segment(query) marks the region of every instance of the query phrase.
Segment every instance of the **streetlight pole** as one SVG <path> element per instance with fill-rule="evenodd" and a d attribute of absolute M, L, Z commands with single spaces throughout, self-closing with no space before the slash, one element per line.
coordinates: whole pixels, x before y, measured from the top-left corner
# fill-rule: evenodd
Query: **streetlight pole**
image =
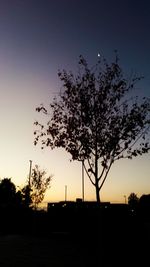
<path fill-rule="evenodd" d="M 30 164 L 29 173 L 29 189 L 30 187 L 31 182 L 31 178 L 32 164 L 32 160 L 29 160 Z"/>
<path fill-rule="evenodd" d="M 67 200 L 67 185 L 65 185 L 65 203 Z"/>

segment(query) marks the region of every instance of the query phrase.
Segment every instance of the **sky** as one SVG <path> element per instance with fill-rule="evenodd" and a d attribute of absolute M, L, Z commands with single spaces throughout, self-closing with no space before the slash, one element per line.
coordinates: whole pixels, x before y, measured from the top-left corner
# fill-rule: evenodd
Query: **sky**
<path fill-rule="evenodd" d="M 25 186 L 29 173 L 29 161 L 32 160 L 32 166 L 38 164 L 41 169 L 45 169 L 48 175 L 53 174 L 51 188 L 47 191 L 44 202 L 65 200 L 65 186 L 67 186 L 67 201 L 82 197 L 81 166 L 80 162 L 70 162 L 70 156 L 65 151 L 58 149 L 52 151 L 48 148 L 42 151 L 39 146 L 34 146 L 34 121 L 42 119 L 35 109 L 42 103 L 47 105 L 59 91 L 61 86 L 57 73 L 59 69 L 71 70 L 76 73 L 79 55 L 83 55 L 89 63 L 94 65 L 97 60 L 98 53 L 109 61 L 114 58 L 114 50 L 117 49 L 121 65 L 125 73 L 129 75 L 133 71 L 144 77 L 138 88 L 138 95 L 144 95 L 150 97 L 150 37 L 149 33 L 150 25 L 150 2 L 146 0 L 141 1 L 135 0 L 128 0 L 124 1 L 118 0 L 43 0 L 0 0 L 0 124 L 1 128 L 0 135 L 0 178 L 10 177 L 18 188 Z M 113 165 L 101 192 L 101 201 L 124 202 L 132 191 L 140 197 L 143 193 L 150 193 L 150 153 L 133 160 L 122 160 Z M 85 200 L 95 200 L 95 191 L 85 175 Z"/>

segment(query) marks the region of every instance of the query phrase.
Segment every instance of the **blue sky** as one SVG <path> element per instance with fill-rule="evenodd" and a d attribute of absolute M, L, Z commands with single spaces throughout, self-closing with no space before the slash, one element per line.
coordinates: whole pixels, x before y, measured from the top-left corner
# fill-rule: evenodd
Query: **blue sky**
<path fill-rule="evenodd" d="M 66 183 L 68 187 L 68 199 L 74 199 L 81 196 L 81 165 L 77 162 L 69 163 L 70 156 L 59 150 L 53 151 L 47 150 L 41 151 L 40 146 L 34 147 L 33 124 L 36 119 L 40 119 L 39 114 L 36 114 L 35 109 L 40 103 L 48 104 L 54 95 L 59 91 L 61 84 L 57 75 L 58 69 L 77 70 L 78 55 L 84 55 L 90 64 L 95 64 L 98 52 L 107 59 L 111 61 L 117 48 L 120 59 L 120 64 L 128 75 L 133 71 L 140 75 L 144 75 L 144 79 L 139 85 L 137 93 L 150 97 L 150 91 L 149 87 L 150 81 L 150 37 L 149 33 L 150 23 L 150 4 L 148 0 L 141 1 L 129 0 L 124 1 L 74 0 L 19 0 L 0 0 L 0 110 L 1 132 L 0 144 L 1 150 L 0 163 L 0 177 L 11 177 L 17 186 L 22 186 L 26 181 L 29 170 L 29 160 L 33 159 L 33 164 L 38 164 L 50 174 L 54 174 L 52 185 L 46 196 L 46 200 L 62 200 L 64 196 L 64 190 Z M 143 193 L 149 193 L 150 183 L 149 169 L 150 155 L 135 160 L 118 162 L 113 166 L 102 192 L 102 199 L 113 201 L 124 201 L 123 197 L 133 191 L 139 195 Z M 86 199 L 95 199 L 95 193 L 92 186 L 86 179 L 85 194 Z"/>

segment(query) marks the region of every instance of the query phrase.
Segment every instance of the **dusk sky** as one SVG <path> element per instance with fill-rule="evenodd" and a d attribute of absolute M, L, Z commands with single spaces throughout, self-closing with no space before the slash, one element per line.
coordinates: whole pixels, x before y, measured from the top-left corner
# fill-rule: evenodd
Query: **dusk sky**
<path fill-rule="evenodd" d="M 64 200 L 65 185 L 67 185 L 67 200 L 74 200 L 82 196 L 81 183 L 81 164 L 77 162 L 70 162 L 70 156 L 62 150 L 41 150 L 39 145 L 34 147 L 34 121 L 43 118 L 34 109 L 42 103 L 47 105 L 60 90 L 61 84 L 57 75 L 59 69 L 77 71 L 77 63 L 80 54 L 84 56 L 92 66 L 96 63 L 98 53 L 110 61 L 114 59 L 114 50 L 117 49 L 120 60 L 120 64 L 127 76 L 134 72 L 145 77 L 138 85 L 136 94 L 150 97 L 150 15 L 150 2 L 146 0 L 141 1 L 135 0 L 128 0 L 124 1 L 118 0 L 49 0 L 0 0 L 0 123 L 1 127 L 0 136 L 0 178 L 12 177 L 12 181 L 18 186 L 24 186 L 29 173 L 29 160 L 33 160 L 33 167 L 36 163 L 49 174 L 54 174 L 51 186 L 45 197 L 45 201 L 55 201 Z M 122 160 L 113 165 L 108 177 L 101 192 L 102 201 L 124 202 L 131 192 L 135 192 L 139 197 L 144 193 L 150 193 L 150 153 L 137 159 L 131 160 Z M 85 176 L 85 200 L 95 200 L 95 191 L 93 187 Z"/>

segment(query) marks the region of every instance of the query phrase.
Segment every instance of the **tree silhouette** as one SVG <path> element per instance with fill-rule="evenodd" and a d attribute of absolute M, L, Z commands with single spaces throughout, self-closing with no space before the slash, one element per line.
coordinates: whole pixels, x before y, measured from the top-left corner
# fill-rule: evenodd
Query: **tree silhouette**
<path fill-rule="evenodd" d="M 3 207 L 7 207 L 14 204 L 15 201 L 16 189 L 15 185 L 12 183 L 10 178 L 5 178 L 1 180 L 0 185 L 0 203 Z"/>
<path fill-rule="evenodd" d="M 127 80 L 119 64 L 117 54 L 113 63 L 108 64 L 105 59 L 99 60 L 94 67 L 89 68 L 86 60 L 81 55 L 79 61 L 79 67 L 77 75 L 65 70 L 59 71 L 58 75 L 63 84 L 60 94 L 56 99 L 56 96 L 50 104 L 50 112 L 43 104 L 35 109 L 39 112 L 43 112 L 49 118 L 46 124 L 42 124 L 37 121 L 35 123 L 36 127 L 34 144 L 36 145 L 40 139 L 43 149 L 46 145 L 52 149 L 57 147 L 61 147 L 71 154 L 73 160 L 82 161 L 86 172 L 91 182 L 94 186 L 96 190 L 96 196 L 97 202 L 100 202 L 100 191 L 107 177 L 113 163 L 122 158 L 126 158 L 130 159 L 148 152 L 150 148 L 148 139 L 147 138 L 150 125 L 149 112 L 150 114 L 150 99 L 143 98 L 141 101 L 138 97 L 132 97 L 132 90 L 135 89 L 136 85 L 142 78 L 134 75 Z"/>
<path fill-rule="evenodd" d="M 39 166 L 38 165 L 34 165 L 36 166 L 32 169 L 32 175 L 31 173 L 30 181 L 31 197 L 32 203 L 35 209 L 37 209 L 38 205 L 43 201 L 45 194 L 46 190 L 50 187 L 50 183 L 52 178 L 52 175 L 46 177 L 46 171 L 44 170 L 40 170 Z"/>
<path fill-rule="evenodd" d="M 128 198 L 128 203 L 131 209 L 134 210 L 136 209 L 138 205 L 139 199 L 135 193 L 131 193 Z"/>
<path fill-rule="evenodd" d="M 29 185 L 30 184 L 28 184 L 24 186 L 21 191 L 22 195 L 23 205 L 26 209 L 30 208 L 30 207 L 32 203 L 31 191 L 32 191 Z"/>
<path fill-rule="evenodd" d="M 16 191 L 16 187 L 13 182 L 12 182 L 10 178 L 5 178 L 0 181 L 0 206 L 3 208 L 18 208 L 22 206 L 22 196 L 20 191 Z"/>

